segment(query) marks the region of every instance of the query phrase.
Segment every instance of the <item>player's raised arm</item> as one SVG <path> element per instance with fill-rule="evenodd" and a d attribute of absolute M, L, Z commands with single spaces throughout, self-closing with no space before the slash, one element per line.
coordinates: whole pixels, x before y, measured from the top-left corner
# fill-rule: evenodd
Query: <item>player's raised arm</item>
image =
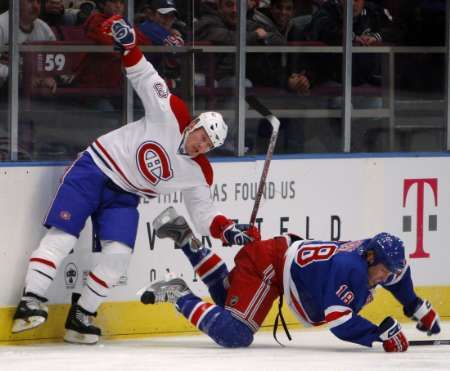
<path fill-rule="evenodd" d="M 103 33 L 111 36 L 115 43 L 115 49 L 119 50 L 122 54 L 122 58 L 127 76 L 143 104 L 145 109 L 146 115 L 155 115 L 159 112 L 163 111 L 167 111 L 170 105 L 170 92 L 164 80 L 158 73 L 152 64 L 146 59 L 141 50 L 136 43 L 136 33 L 133 27 L 121 16 L 117 15 L 111 17 L 102 24 Z"/>

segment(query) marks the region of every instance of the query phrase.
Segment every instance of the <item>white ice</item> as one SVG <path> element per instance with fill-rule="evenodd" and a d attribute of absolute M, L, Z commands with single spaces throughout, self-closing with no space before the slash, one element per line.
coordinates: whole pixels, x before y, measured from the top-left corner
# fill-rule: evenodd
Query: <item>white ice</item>
<path fill-rule="evenodd" d="M 338 340 L 328 330 L 301 330 L 292 332 L 293 341 L 289 342 L 279 328 L 278 337 L 287 346 L 281 347 L 273 339 L 271 332 L 261 332 L 256 335 L 253 345 L 246 349 L 224 349 L 217 346 L 205 335 L 124 340 L 104 340 L 99 344 L 92 346 L 80 346 L 62 343 L 6 346 L 0 346 L 0 370 L 51 371 L 91 370 L 96 371 L 168 370 L 187 371 L 193 370 L 224 371 L 278 370 L 282 371 L 333 370 L 359 371 L 364 370 L 450 370 L 450 346 L 440 345 L 410 347 L 406 353 L 385 353 L 379 343 L 371 349 Z M 409 339 L 427 339 L 426 335 L 422 335 L 411 325 L 405 325 L 404 330 Z M 443 331 L 437 338 L 450 339 L 450 322 L 443 324 Z"/>

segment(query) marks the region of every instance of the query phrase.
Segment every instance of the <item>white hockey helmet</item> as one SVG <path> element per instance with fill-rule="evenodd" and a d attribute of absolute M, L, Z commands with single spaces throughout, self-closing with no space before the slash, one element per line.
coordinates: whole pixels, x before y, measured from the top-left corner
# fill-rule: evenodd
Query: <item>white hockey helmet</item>
<path fill-rule="evenodd" d="M 217 112 L 208 111 L 202 113 L 193 120 L 194 124 L 189 131 L 191 132 L 199 128 L 204 128 L 213 145 L 213 149 L 214 148 L 221 146 L 224 142 L 227 136 L 228 127 L 226 123 L 225 123 L 221 114 Z"/>

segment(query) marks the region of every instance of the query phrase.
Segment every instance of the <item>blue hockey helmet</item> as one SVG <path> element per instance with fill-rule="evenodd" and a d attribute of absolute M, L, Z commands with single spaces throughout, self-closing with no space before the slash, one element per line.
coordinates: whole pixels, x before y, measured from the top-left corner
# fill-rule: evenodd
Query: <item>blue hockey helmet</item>
<path fill-rule="evenodd" d="M 366 255 L 368 251 L 373 251 L 375 260 L 371 265 L 375 265 L 381 263 L 385 265 L 391 273 L 399 273 L 406 265 L 404 243 L 397 237 L 386 232 L 382 232 L 374 236 L 373 238 L 362 244 L 358 247 L 358 251 L 362 256 Z"/>

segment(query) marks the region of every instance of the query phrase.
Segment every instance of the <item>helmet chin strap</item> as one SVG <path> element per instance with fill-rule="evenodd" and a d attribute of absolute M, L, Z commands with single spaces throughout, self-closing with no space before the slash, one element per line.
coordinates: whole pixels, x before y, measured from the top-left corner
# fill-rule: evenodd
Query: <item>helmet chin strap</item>
<path fill-rule="evenodd" d="M 189 156 L 186 151 L 185 144 L 186 144 L 187 132 L 185 131 L 181 139 L 178 149 L 178 153 L 184 155 Z"/>

